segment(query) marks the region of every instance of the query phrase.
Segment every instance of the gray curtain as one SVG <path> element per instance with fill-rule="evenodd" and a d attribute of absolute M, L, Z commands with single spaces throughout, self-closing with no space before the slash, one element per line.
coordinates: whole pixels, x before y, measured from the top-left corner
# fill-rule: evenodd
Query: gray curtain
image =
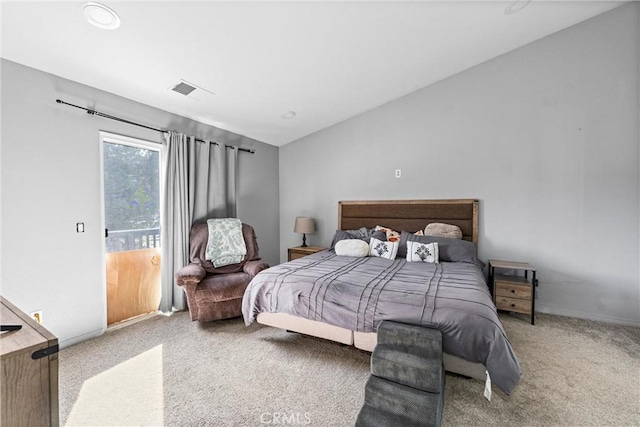
<path fill-rule="evenodd" d="M 237 217 L 237 193 L 238 171 L 238 153 L 239 151 L 237 147 L 225 149 L 227 169 L 227 173 L 226 177 L 227 183 L 227 199 L 226 204 L 228 217 Z"/>
<path fill-rule="evenodd" d="M 181 268 L 189 263 L 189 237 L 191 225 L 196 222 L 203 222 L 210 218 L 236 217 L 237 149 L 226 149 L 223 144 L 213 144 L 207 141 L 197 143 L 196 139 L 177 132 L 169 132 L 164 135 L 163 143 L 164 169 L 164 202 L 162 207 L 164 220 L 161 233 L 162 251 L 162 295 L 160 310 L 168 313 L 174 308 L 180 310 L 187 308 L 182 289 L 175 284 L 175 273 Z"/>

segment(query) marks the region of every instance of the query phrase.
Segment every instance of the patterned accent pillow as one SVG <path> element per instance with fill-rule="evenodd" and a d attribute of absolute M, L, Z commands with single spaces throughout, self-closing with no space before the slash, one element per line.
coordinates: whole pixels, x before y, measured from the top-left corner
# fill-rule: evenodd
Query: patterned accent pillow
<path fill-rule="evenodd" d="M 387 240 L 393 242 L 397 242 L 399 241 L 401 236 L 399 232 L 393 230 L 387 227 L 381 226 L 375 226 L 375 230 L 384 232 L 386 234 Z"/>
<path fill-rule="evenodd" d="M 373 237 L 372 237 L 370 241 L 369 248 L 369 255 L 373 257 L 380 257 L 393 260 L 396 256 L 399 244 L 399 242 L 386 241 L 382 241 Z"/>
<path fill-rule="evenodd" d="M 428 244 L 412 241 L 407 241 L 407 251 L 406 258 L 407 262 L 416 262 L 439 263 L 439 257 L 438 244 L 437 242 L 429 243 Z"/>
<path fill-rule="evenodd" d="M 424 233 L 423 230 L 419 230 L 414 233 L 410 233 L 404 230 L 402 230 L 401 235 L 401 237 L 399 241 L 399 246 L 397 256 L 399 258 L 406 258 L 406 254 L 407 244 L 406 246 L 407 236 L 410 235 L 420 237 L 424 237 Z"/>
<path fill-rule="evenodd" d="M 470 241 L 459 239 L 454 239 L 442 237 L 426 236 L 420 237 L 407 232 L 403 230 L 397 257 L 406 258 L 407 242 L 410 241 L 418 242 L 427 244 L 437 242 L 438 244 L 438 256 L 439 262 L 462 262 L 471 263 L 477 266 L 481 271 L 484 267 L 484 263 L 477 258 L 477 253 L 475 244 Z"/>

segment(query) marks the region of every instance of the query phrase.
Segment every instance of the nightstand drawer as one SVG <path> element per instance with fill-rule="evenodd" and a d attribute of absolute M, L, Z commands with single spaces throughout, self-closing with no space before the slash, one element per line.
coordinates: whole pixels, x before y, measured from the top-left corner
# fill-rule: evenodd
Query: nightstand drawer
<path fill-rule="evenodd" d="M 532 294 L 531 287 L 530 285 L 518 284 L 507 282 L 495 281 L 496 296 L 503 297 L 520 299 L 531 300 Z"/>
<path fill-rule="evenodd" d="M 290 252 L 289 255 L 289 261 L 290 261 L 301 258 L 308 255 L 307 253 L 294 252 Z"/>
<path fill-rule="evenodd" d="M 496 308 L 499 310 L 511 311 L 521 313 L 527 314 L 531 314 L 531 301 L 529 300 L 505 297 L 496 295 Z"/>
<path fill-rule="evenodd" d="M 304 257 L 321 251 L 327 248 L 322 247 L 313 246 L 308 246 L 304 247 L 294 247 L 288 249 L 288 261 L 290 261 Z"/>

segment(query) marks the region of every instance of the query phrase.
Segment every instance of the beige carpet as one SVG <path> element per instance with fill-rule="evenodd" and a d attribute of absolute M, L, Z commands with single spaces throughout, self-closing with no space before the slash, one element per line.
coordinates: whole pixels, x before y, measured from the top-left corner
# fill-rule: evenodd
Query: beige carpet
<path fill-rule="evenodd" d="M 246 426 L 281 425 L 352 426 L 363 401 L 363 389 L 369 374 L 369 353 L 334 343 L 258 325 L 245 327 L 240 318 L 206 324 L 192 323 L 185 312 L 168 317 L 157 316 L 62 350 L 60 354 L 60 425 L 79 426 Z M 640 329 L 540 314 L 534 327 L 523 318 L 501 313 L 501 319 L 522 365 L 523 376 L 512 396 L 504 396 L 494 387 L 491 403 L 482 398 L 484 383 L 447 374 L 444 426 L 599 425 L 640 426 Z"/>

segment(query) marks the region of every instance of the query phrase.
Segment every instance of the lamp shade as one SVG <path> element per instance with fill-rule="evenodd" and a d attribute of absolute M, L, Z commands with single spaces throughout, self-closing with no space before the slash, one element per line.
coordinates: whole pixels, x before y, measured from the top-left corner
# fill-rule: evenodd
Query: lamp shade
<path fill-rule="evenodd" d="M 315 230 L 315 226 L 314 219 L 309 217 L 296 217 L 294 229 L 294 232 L 304 234 L 312 234 Z"/>

